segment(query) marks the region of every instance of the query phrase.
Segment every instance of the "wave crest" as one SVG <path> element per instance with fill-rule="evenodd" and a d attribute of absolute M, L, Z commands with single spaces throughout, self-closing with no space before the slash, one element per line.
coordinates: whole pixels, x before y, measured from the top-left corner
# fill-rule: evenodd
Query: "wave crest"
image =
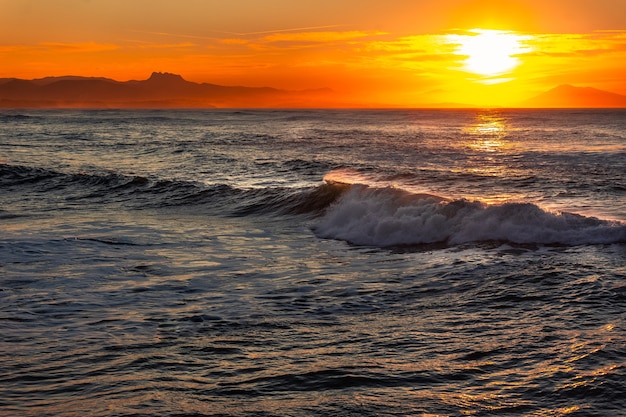
<path fill-rule="evenodd" d="M 546 211 L 531 203 L 509 203 L 490 205 L 478 201 L 460 200 L 450 200 L 427 194 L 413 194 L 407 191 L 391 187 L 373 188 L 366 185 L 354 184 L 330 206 L 313 229 L 319 237 L 343 240 L 356 244 L 380 247 L 439 243 L 454 244 L 485 241 L 505 241 L 522 244 L 555 244 L 570 245 L 619 243 L 626 242 L 626 224 L 610 221 L 568 213 L 555 213 Z"/>

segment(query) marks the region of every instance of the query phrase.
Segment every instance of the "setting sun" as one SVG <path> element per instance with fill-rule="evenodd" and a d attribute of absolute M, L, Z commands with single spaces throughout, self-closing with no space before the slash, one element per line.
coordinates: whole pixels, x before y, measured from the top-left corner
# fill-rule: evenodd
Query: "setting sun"
<path fill-rule="evenodd" d="M 476 29 L 469 31 L 468 35 L 449 35 L 450 43 L 458 45 L 457 53 L 462 56 L 466 57 L 464 61 L 464 69 L 475 74 L 486 77 L 494 77 L 503 75 L 510 72 L 518 66 L 520 61 L 518 55 L 529 51 L 529 48 L 524 46 L 522 42 L 530 38 L 527 36 L 519 35 L 512 32 L 493 30 Z"/>

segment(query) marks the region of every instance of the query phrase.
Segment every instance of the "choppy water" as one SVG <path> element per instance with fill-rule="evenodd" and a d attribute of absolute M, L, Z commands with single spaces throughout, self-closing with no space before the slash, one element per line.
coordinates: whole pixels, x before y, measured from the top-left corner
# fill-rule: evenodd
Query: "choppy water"
<path fill-rule="evenodd" d="M 431 111 L 109 111 L 10 111 L 0 114 L 0 414 L 10 416 L 133 416 L 156 415 L 215 416 L 462 416 L 626 416 L 626 112 L 621 110 Z"/>

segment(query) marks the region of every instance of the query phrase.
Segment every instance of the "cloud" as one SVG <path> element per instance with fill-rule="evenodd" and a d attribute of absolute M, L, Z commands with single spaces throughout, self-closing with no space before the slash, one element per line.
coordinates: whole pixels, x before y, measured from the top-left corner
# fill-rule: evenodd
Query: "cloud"
<path fill-rule="evenodd" d="M 49 50 L 57 52 L 100 52 L 107 51 L 116 50 L 120 48 L 120 46 L 114 44 L 106 43 L 107 44 L 101 43 L 90 42 L 82 43 L 70 43 L 48 42 L 44 42 L 39 44 L 40 47 L 46 50 Z"/>
<path fill-rule="evenodd" d="M 30 45 L 8 45 L 0 46 L 0 53 L 9 56 L 13 61 L 17 57 L 36 57 L 39 61 L 43 56 L 70 54 L 96 54 L 104 52 L 120 50 L 122 46 L 108 43 L 98 43 L 92 42 L 78 43 L 44 42 L 36 44 Z"/>
<path fill-rule="evenodd" d="M 256 34 L 245 34 L 247 37 L 224 38 L 219 42 L 223 47 L 236 49 L 243 47 L 255 52 L 267 53 L 271 52 L 275 56 L 292 54 L 294 51 L 312 49 L 327 51 L 331 56 L 337 51 L 341 50 L 345 52 L 354 51 L 357 46 L 374 38 L 386 34 L 385 32 L 345 31 L 299 31 L 285 30 L 270 32 L 260 32 Z M 262 36 L 249 36 L 251 35 L 264 35 Z"/>
<path fill-rule="evenodd" d="M 351 48 L 356 44 L 366 41 L 367 39 L 386 34 L 382 32 L 346 31 L 299 31 L 284 30 L 286 31 L 262 32 L 254 34 L 245 34 L 245 37 L 227 38 L 220 40 L 220 44 L 234 47 L 241 46 L 246 47 L 254 51 L 290 52 L 297 49 L 305 49 L 314 47 L 325 48 L 330 51 L 334 48 L 342 48 L 347 47 Z M 262 36 L 249 36 L 251 35 L 264 35 Z"/>
<path fill-rule="evenodd" d="M 626 31 L 605 31 L 601 32 L 595 32 L 588 34 L 542 34 L 534 35 L 530 42 L 535 51 L 534 55 L 559 57 L 594 56 L 626 52 Z"/>
<path fill-rule="evenodd" d="M 140 42 L 135 45 L 131 48 L 148 49 L 187 49 L 196 47 L 198 45 L 190 42 L 180 43 L 158 43 Z"/>
<path fill-rule="evenodd" d="M 236 38 L 226 38 L 228 39 L 223 39 L 219 42 L 225 45 L 245 45 L 249 44 L 249 40 Z"/>
<path fill-rule="evenodd" d="M 321 32 L 307 32 L 285 33 L 275 33 L 265 36 L 262 40 L 266 42 L 304 42 L 321 43 L 338 42 L 351 40 L 384 34 L 383 32 L 344 31 L 343 32 L 329 31 L 325 31 Z"/>

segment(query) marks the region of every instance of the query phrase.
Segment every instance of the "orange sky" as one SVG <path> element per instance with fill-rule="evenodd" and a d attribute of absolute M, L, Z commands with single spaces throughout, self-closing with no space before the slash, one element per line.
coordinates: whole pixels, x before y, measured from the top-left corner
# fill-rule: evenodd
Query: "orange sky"
<path fill-rule="evenodd" d="M 348 103 L 368 105 L 393 105 L 416 106 L 440 103 L 456 103 L 476 105 L 510 105 L 562 83 L 594 87 L 626 95 L 626 0 L 296 0 L 0 0 L 0 77 L 37 78 L 52 75 L 102 76 L 118 80 L 147 79 L 153 70 L 181 74 L 186 80 L 227 85 L 266 86 L 289 89 L 332 88 Z"/>

